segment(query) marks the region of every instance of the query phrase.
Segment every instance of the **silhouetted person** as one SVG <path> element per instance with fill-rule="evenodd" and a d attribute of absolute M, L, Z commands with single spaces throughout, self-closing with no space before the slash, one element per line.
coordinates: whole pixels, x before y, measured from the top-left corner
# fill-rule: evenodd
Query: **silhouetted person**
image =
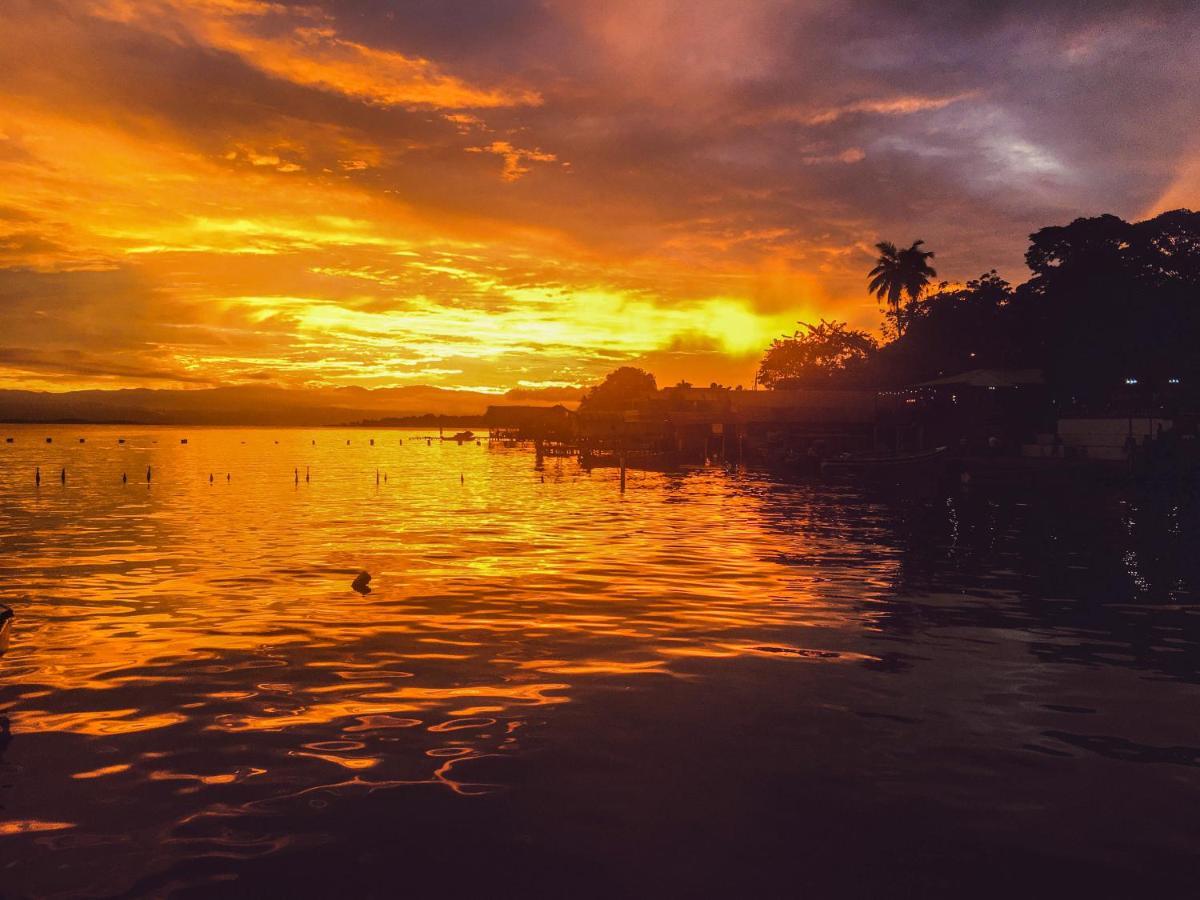
<path fill-rule="evenodd" d="M 2 656 L 7 650 L 14 620 L 14 613 L 10 608 L 0 603 L 0 656 Z"/>

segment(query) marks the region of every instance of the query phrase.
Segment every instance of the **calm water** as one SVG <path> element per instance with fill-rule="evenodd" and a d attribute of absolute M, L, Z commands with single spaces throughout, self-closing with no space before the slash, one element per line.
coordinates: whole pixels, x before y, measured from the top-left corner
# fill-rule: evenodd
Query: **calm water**
<path fill-rule="evenodd" d="M 1200 870 L 1200 524 L 1191 502 L 1106 493 L 1000 501 L 981 495 L 904 500 L 720 470 L 631 475 L 623 498 L 613 471 L 581 472 L 573 461 L 548 460 L 542 474 L 525 451 L 423 442 L 414 432 L 42 426 L 0 426 L 16 443 L 0 445 L 0 598 L 18 611 L 11 650 L 0 662 L 0 710 L 12 732 L 0 741 L 0 896 L 755 896 L 1118 895 L 1153 890 L 1192 893 Z M 360 568 L 375 576 L 365 597 L 349 588 Z"/>

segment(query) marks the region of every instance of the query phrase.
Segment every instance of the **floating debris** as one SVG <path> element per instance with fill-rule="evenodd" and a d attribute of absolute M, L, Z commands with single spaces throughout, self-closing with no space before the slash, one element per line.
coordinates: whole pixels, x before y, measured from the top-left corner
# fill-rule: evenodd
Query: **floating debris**
<path fill-rule="evenodd" d="M 835 651 L 821 650 L 776 646 L 755 646 L 753 650 L 765 653 L 787 655 L 809 659 L 836 659 L 841 658 L 842 654 Z"/>
<path fill-rule="evenodd" d="M 363 570 L 356 576 L 351 585 L 352 589 L 364 596 L 372 591 L 369 585 L 373 577 L 367 571 Z"/>
<path fill-rule="evenodd" d="M 184 445 L 188 444 L 188 439 L 184 438 L 180 440 L 180 445 Z"/>

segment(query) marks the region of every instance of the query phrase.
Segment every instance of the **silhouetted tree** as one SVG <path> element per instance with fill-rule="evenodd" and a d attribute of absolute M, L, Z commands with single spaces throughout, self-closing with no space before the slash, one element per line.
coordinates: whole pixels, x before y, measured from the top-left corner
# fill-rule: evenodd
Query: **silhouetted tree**
<path fill-rule="evenodd" d="M 806 330 L 794 332 L 792 336 L 776 339 L 766 351 L 758 372 L 758 382 L 769 388 L 795 387 L 823 383 L 827 384 L 853 367 L 866 361 L 876 347 L 876 341 L 866 332 L 850 329 L 845 322 L 830 322 L 822 319 L 817 325 L 798 323 Z"/>
<path fill-rule="evenodd" d="M 909 309 L 918 302 L 931 281 L 938 274 L 927 262 L 936 255 L 931 251 L 921 250 L 924 240 L 917 240 L 907 248 L 899 249 L 892 242 L 882 241 L 875 245 L 880 253 L 875 266 L 869 273 L 869 290 L 879 300 L 886 303 L 897 336 L 904 334 L 910 314 L 903 302 L 907 296 Z"/>
<path fill-rule="evenodd" d="M 1200 338 L 1200 214 L 1178 209 L 1132 225 L 1113 215 L 1077 219 L 1068 225 L 1043 228 L 1031 236 L 1026 262 L 1034 275 L 1018 289 L 1015 304 L 1030 322 L 1030 331 L 1050 380 L 1066 400 L 1103 400 L 1128 379 L 1136 379 L 1143 387 L 1160 386 L 1173 378 L 1194 384 L 1200 373 L 1196 348 Z"/>
<path fill-rule="evenodd" d="M 846 334 L 844 323 L 825 323 L 774 342 L 764 357 L 759 374 L 764 384 L 779 386 L 803 381 L 861 387 L 895 387 L 976 368 L 1043 368 L 1061 403 L 1107 402 L 1131 380 L 1149 398 L 1164 391 L 1200 399 L 1200 214 L 1182 208 L 1133 224 L 1112 215 L 1076 219 L 1068 225 L 1043 228 L 1031 235 L 1026 258 L 1032 277 L 1015 289 L 993 270 L 956 288 L 943 283 L 931 294 L 926 293 L 934 274 L 920 240 L 902 250 L 887 242 L 878 243 L 880 258 L 871 272 L 870 290 L 888 305 L 888 341 L 878 348 L 859 342 L 843 364 L 835 351 Z"/>
<path fill-rule="evenodd" d="M 657 390 L 656 378 L 650 373 L 635 367 L 623 366 L 608 374 L 602 383 L 592 387 L 584 397 L 579 406 L 581 411 L 621 410 L 629 408 L 641 400 L 653 395 Z"/>
<path fill-rule="evenodd" d="M 910 311 L 906 332 L 884 350 L 896 381 L 910 383 L 977 368 L 1012 367 L 1030 364 L 1022 350 L 1026 336 L 1014 334 L 1008 309 L 1013 297 L 1012 286 L 992 270 L 956 289 L 943 285 Z"/>

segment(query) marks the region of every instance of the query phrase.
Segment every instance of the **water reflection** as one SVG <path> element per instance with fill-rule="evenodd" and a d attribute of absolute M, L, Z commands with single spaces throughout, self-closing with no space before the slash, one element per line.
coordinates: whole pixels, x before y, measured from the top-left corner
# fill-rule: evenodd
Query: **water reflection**
<path fill-rule="evenodd" d="M 390 859 L 395 819 L 415 812 L 429 827 L 406 826 L 403 839 L 433 860 L 446 851 L 442 826 L 471 834 L 478 855 L 603 868 L 591 887 L 629 891 L 624 871 L 671 864 L 638 856 L 687 833 L 702 856 L 707 839 L 685 814 L 697 804 L 741 830 L 722 845 L 729 860 L 811 833 L 785 814 L 801 784 L 840 810 L 825 831 L 894 814 L 894 803 L 937 800 L 922 828 L 982 828 L 1015 858 L 1036 837 L 1051 858 L 1080 852 L 1029 811 L 1068 808 L 1084 787 L 1052 781 L 1039 764 L 1124 765 L 1126 785 L 1160 806 L 1197 798 L 1197 782 L 1160 774 L 1194 769 L 1199 741 L 1184 709 L 1197 700 L 1196 506 L 1187 498 L 1090 495 L 1004 499 L 977 492 L 900 500 L 812 483 L 789 484 L 745 472 L 631 473 L 623 496 L 611 474 L 513 451 L 360 432 L 208 429 L 169 429 L 89 428 L 81 445 L 69 428 L 13 429 L 18 439 L 0 451 L 0 577 L 19 616 L 11 650 L 0 663 L 0 708 L 14 736 L 0 738 L 0 833 L 23 848 L 6 876 L 18 891 L 40 894 L 182 892 L 292 877 L 301 893 L 318 888 L 302 853 L 318 845 L 367 879 Z M 1070 824 L 1099 841 L 1121 842 L 1115 817 Z M 1152 836 L 1166 847 L 1186 833 L 1169 816 Z M 68 470 L 68 481 L 33 484 L 35 467 Z M 879 836 L 880 878 L 900 864 Z M 848 852 L 823 848 L 809 863 L 831 867 Z M 809 783 L 818 770 L 842 785 L 840 793 Z M 373 574 L 369 593 L 350 586 L 362 570 Z M 684 868 L 664 894 L 687 893 Z M 153 468 L 149 484 L 121 478 Z"/>

